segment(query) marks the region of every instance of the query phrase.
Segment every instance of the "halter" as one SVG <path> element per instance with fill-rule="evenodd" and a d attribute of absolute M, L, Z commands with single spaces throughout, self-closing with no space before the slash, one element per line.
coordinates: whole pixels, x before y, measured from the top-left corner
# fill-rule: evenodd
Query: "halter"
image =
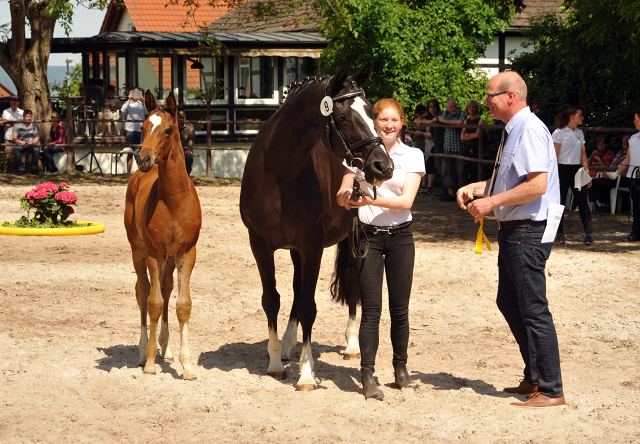
<path fill-rule="evenodd" d="M 329 136 L 330 130 L 330 125 L 339 135 L 343 144 L 345 152 L 344 158 L 350 167 L 359 169 L 363 169 L 374 149 L 370 150 L 365 159 L 356 156 L 355 151 L 359 148 L 375 143 L 378 145 L 382 145 L 383 141 L 381 137 L 377 136 L 363 139 L 350 145 L 349 146 L 343 133 L 336 125 L 333 116 L 333 111 L 327 117 L 327 122 L 326 126 L 327 138 L 333 152 L 337 155 L 335 150 L 331 143 L 331 140 Z M 365 96 L 364 90 L 360 89 L 357 91 L 348 93 L 335 97 L 331 97 L 332 102 L 335 102 L 359 96 Z M 325 85 L 324 92 L 324 97 L 328 97 L 327 92 L 328 85 L 333 77 L 331 77 Z M 357 160 L 360 164 L 360 166 L 354 165 Z"/>

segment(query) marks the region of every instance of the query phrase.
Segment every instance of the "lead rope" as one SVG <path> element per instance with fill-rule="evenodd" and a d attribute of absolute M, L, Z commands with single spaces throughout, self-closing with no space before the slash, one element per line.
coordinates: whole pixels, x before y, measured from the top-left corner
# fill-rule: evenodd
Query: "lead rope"
<path fill-rule="evenodd" d="M 351 255 L 355 259 L 362 259 L 366 257 L 369 247 L 369 241 L 366 233 L 360 225 L 358 210 L 356 209 L 354 218 L 353 218 L 349 234 L 349 243 Z M 358 178 L 358 171 L 356 171 L 353 182 L 353 187 L 351 195 L 353 201 L 358 201 L 361 196 L 369 195 L 361 189 Z M 362 237 L 364 237 L 364 252 L 362 246 L 363 244 Z M 376 194 L 376 187 L 374 187 L 374 197 Z"/>
<path fill-rule="evenodd" d="M 506 127 L 502 133 L 501 138 L 491 179 L 487 196 L 488 198 L 492 195 L 498 171 L 500 166 L 502 154 L 506 138 L 505 136 L 506 132 Z M 483 228 L 484 216 L 480 218 L 480 224 L 477 235 L 475 250 L 475 254 L 482 254 L 482 245 L 483 241 L 485 242 L 489 251 L 493 251 L 490 244 L 488 239 L 484 233 Z"/>

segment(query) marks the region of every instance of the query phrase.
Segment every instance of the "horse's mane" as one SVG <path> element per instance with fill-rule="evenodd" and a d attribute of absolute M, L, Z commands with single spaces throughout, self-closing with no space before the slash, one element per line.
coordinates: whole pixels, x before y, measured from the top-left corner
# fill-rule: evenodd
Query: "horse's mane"
<path fill-rule="evenodd" d="M 281 108 L 285 103 L 286 100 L 298 94 L 302 90 L 309 85 L 325 80 L 328 77 L 317 77 L 305 77 L 303 81 L 298 82 L 294 82 L 286 86 L 288 91 L 284 91 L 283 97 L 279 104 Z"/>

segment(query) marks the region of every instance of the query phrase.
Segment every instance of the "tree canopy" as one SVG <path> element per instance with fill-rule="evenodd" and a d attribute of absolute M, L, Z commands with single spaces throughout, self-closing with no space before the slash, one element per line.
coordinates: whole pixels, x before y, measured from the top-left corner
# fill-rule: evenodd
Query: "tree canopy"
<path fill-rule="evenodd" d="M 542 104 L 549 115 L 553 116 L 571 105 L 579 106 L 586 118 L 584 123 L 589 126 L 618 127 L 631 126 L 634 114 L 640 106 L 640 91 L 637 87 L 640 77 L 640 3 L 635 0 L 566 0 L 565 4 L 566 20 L 552 15 L 542 16 L 532 21 L 529 33 L 532 52 L 522 54 L 514 58 L 512 68 L 523 76 L 529 87 L 530 94 Z"/>

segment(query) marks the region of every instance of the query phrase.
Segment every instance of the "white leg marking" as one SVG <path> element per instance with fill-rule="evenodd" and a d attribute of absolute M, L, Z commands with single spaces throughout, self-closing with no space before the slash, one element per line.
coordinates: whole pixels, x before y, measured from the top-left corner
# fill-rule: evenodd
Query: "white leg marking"
<path fill-rule="evenodd" d="M 347 342 L 347 347 L 345 351 L 345 355 L 356 355 L 360 353 L 358 338 L 359 331 L 359 327 L 356 321 L 355 317 L 349 317 L 347 327 L 345 333 L 345 338 Z"/>
<path fill-rule="evenodd" d="M 146 349 L 148 342 L 148 337 L 147 330 L 146 326 L 142 326 L 141 329 L 139 347 L 139 366 L 144 366 L 146 363 Z"/>
<path fill-rule="evenodd" d="M 173 361 L 173 357 L 170 350 L 169 341 L 169 333 L 168 322 L 161 321 L 161 331 L 159 337 L 159 343 L 161 347 L 161 355 L 164 359 L 168 360 Z"/>
<path fill-rule="evenodd" d="M 150 115 L 149 120 L 152 124 L 151 134 L 152 133 L 156 128 L 162 121 L 162 117 L 158 115 L 155 114 L 151 116 Z"/>
<path fill-rule="evenodd" d="M 299 380 L 297 384 L 297 388 L 300 389 L 300 387 L 307 387 L 315 389 L 317 387 L 313 374 L 314 361 L 312 355 L 312 349 L 311 344 L 306 342 L 302 344 L 302 349 L 300 361 L 300 367 L 301 375 Z"/>
<path fill-rule="evenodd" d="M 278 333 L 271 329 L 270 328 L 269 333 L 268 351 L 270 358 L 270 363 L 268 368 L 267 373 L 271 375 L 274 374 L 280 374 L 285 371 L 285 369 L 281 361 L 282 345 L 281 341 L 278 339 L 277 334 Z"/>
<path fill-rule="evenodd" d="M 181 338 L 180 345 L 179 360 L 183 368 L 183 379 L 188 380 L 193 380 L 197 379 L 195 374 L 192 368 L 190 355 L 189 351 L 188 340 L 188 323 L 184 323 L 180 326 L 180 330 Z"/>
<path fill-rule="evenodd" d="M 297 332 L 298 326 L 296 321 L 290 320 L 288 324 L 287 328 L 283 336 L 282 343 L 282 354 L 281 358 L 286 361 L 290 359 L 290 354 L 293 349 L 297 343 Z"/>

